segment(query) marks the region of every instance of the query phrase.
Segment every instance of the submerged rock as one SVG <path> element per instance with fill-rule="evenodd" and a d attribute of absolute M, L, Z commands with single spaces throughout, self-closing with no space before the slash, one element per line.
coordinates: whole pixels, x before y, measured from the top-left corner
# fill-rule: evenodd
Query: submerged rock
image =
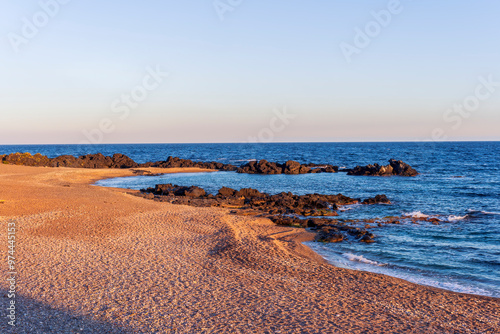
<path fill-rule="evenodd" d="M 378 203 L 387 204 L 391 204 L 391 202 L 387 197 L 386 195 L 377 195 L 373 198 L 370 198 L 363 200 L 362 204 L 370 204 L 368 205 L 375 204 L 380 204 Z"/>

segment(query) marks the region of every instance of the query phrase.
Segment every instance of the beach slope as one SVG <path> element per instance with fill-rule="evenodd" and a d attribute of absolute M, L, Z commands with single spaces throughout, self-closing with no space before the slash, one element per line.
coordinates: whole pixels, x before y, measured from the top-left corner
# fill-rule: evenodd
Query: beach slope
<path fill-rule="evenodd" d="M 9 284 L 4 278 L 0 281 L 2 308 L 0 333 L 35 333 L 310 333 L 500 333 L 500 299 L 455 293 L 414 284 L 387 276 L 336 268 L 328 264 L 299 242 L 312 238 L 305 230 L 273 225 L 268 219 L 231 215 L 228 209 L 200 208 L 156 202 L 133 196 L 129 190 L 96 187 L 91 184 L 98 179 L 134 175 L 129 169 L 91 169 L 49 168 L 0 165 L 0 240 L 2 252 L 1 276 L 7 278 L 7 225 L 14 222 L 16 229 L 16 329 L 11 328 L 6 317 Z M 149 170 L 156 172 L 202 171 L 191 169 Z"/>

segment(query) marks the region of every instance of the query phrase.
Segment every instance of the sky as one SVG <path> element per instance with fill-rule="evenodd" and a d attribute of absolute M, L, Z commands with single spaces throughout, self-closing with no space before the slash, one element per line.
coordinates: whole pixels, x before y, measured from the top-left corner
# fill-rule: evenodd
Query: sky
<path fill-rule="evenodd" d="M 0 144 L 27 144 L 243 142 L 500 140 L 500 19 L 500 2 L 493 0 L 464 1 L 396 0 L 385 1 L 311 0 L 265 1 L 261 0 L 109 1 L 84 0 L 0 0 Z"/>

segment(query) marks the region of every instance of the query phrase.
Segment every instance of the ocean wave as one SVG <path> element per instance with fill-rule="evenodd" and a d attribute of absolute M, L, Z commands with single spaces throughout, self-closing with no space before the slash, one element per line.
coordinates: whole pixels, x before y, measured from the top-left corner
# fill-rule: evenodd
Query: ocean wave
<path fill-rule="evenodd" d="M 420 211 L 414 211 L 409 213 L 405 213 L 402 215 L 406 217 L 417 218 L 427 218 L 430 216 L 425 214 Z"/>
<path fill-rule="evenodd" d="M 355 209 L 356 208 L 362 206 L 362 205 L 358 203 L 359 204 L 352 204 L 340 206 L 338 208 L 339 211 L 343 212 Z"/>
<path fill-rule="evenodd" d="M 487 215 L 500 215 L 500 212 L 494 212 L 480 211 L 482 214 Z"/>
<path fill-rule="evenodd" d="M 385 264 L 374 261 L 367 259 L 361 255 L 357 255 L 350 253 L 343 253 L 342 256 L 343 256 L 351 261 L 363 263 L 378 266 L 384 266 Z"/>
<path fill-rule="evenodd" d="M 466 215 L 462 216 L 451 215 L 447 217 L 446 220 L 450 222 L 462 220 L 467 218 L 470 216 Z"/>
<path fill-rule="evenodd" d="M 496 212 L 484 211 L 469 209 L 468 212 L 470 213 L 466 214 L 471 217 L 478 217 L 492 215 L 500 215 L 500 212 Z"/>

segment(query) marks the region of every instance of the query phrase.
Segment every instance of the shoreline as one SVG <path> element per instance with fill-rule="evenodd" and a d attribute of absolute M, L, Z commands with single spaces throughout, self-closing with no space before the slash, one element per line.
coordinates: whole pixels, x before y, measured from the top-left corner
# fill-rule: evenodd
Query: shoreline
<path fill-rule="evenodd" d="M 3 165 L 0 169 L 0 220 L 18 220 L 20 239 L 19 247 L 20 272 L 27 277 L 19 286 L 19 294 L 25 304 L 37 303 L 49 307 L 52 312 L 64 312 L 81 318 L 79 325 L 119 327 L 124 332 L 175 329 L 180 332 L 196 331 L 202 328 L 229 332 L 233 329 L 246 329 L 250 332 L 302 329 L 311 332 L 337 331 L 362 332 L 368 330 L 377 333 L 410 330 L 417 332 L 495 332 L 500 330 L 499 298 L 465 294 L 416 284 L 380 274 L 337 268 L 303 243 L 313 236 L 310 232 L 289 227 L 277 226 L 264 219 L 229 215 L 227 209 L 213 208 L 197 208 L 153 202 L 127 194 L 128 189 L 98 187 L 90 184 L 104 178 L 134 176 L 130 170 L 106 170 L 63 168 L 46 168 Z M 6 229 L 2 229 L 1 238 L 6 241 Z M 160 314 L 168 314 L 169 323 Z M 0 287 L 5 291 L 6 285 L 3 281 Z M 53 296 L 43 291 L 57 292 Z"/>
<path fill-rule="evenodd" d="M 315 242 L 315 237 L 318 232 L 309 231 L 309 228 L 298 228 L 290 226 L 282 225 L 291 229 L 289 232 L 294 232 L 289 235 L 287 234 L 289 241 L 299 243 L 305 248 L 301 253 L 307 252 L 309 258 L 314 259 L 321 263 L 329 264 L 337 268 L 341 268 L 349 270 L 361 271 L 374 274 L 378 274 L 394 278 L 400 279 L 406 282 L 444 291 L 459 293 L 475 296 L 489 297 L 498 299 L 500 298 L 484 294 L 457 291 L 428 284 L 414 282 L 410 280 L 383 272 L 379 272 L 361 269 L 352 268 L 345 266 L 337 266 L 320 253 L 304 243 L 309 242 Z M 220 172 L 216 170 L 190 170 L 186 167 L 186 171 L 179 171 L 173 173 L 193 173 L 216 172 Z M 101 186 L 101 187 L 110 188 L 126 191 L 130 193 L 139 194 L 141 191 L 132 189 Z M 166 173 L 159 173 L 151 176 L 153 176 L 169 174 L 169 168 Z M 148 171 L 156 171 L 157 168 L 152 168 Z M 126 176 L 129 177 L 134 177 L 139 175 Z M 227 209 L 224 207 L 219 207 L 222 209 Z M 134 173 L 137 169 L 133 169 Z M 147 170 L 147 168 L 143 168 L 142 169 Z M 105 180 L 104 178 L 99 180 Z M 99 185 L 93 184 L 99 186 Z"/>

